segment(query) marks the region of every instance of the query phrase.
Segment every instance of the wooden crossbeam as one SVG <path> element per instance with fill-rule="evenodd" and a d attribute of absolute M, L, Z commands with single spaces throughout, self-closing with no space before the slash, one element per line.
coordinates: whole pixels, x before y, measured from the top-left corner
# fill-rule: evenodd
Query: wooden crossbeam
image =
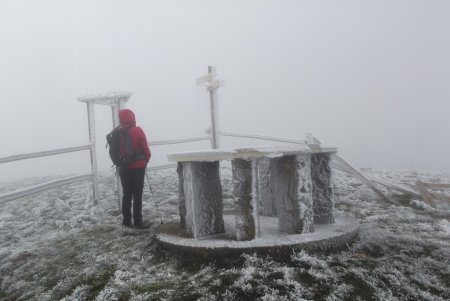
<path fill-rule="evenodd" d="M 340 168 L 343 168 L 356 177 L 364 184 L 374 191 L 380 198 L 390 203 L 395 204 L 397 203 L 395 202 L 389 198 L 379 190 L 373 182 L 361 172 L 344 159 L 338 155 L 336 153 L 333 157 L 334 160 Z"/>
<path fill-rule="evenodd" d="M 426 186 L 425 185 L 422 181 L 417 181 L 416 183 L 416 187 L 421 195 L 423 200 L 428 203 L 428 204 L 434 208 L 436 207 L 436 204 L 435 204 L 433 195 L 428 191 Z"/>
<path fill-rule="evenodd" d="M 432 189 L 441 190 L 450 189 L 450 184 L 436 183 L 424 183 L 424 184 L 428 189 Z"/>
<path fill-rule="evenodd" d="M 420 199 L 423 197 L 418 193 L 414 191 L 398 185 L 391 183 L 385 181 L 377 178 L 370 177 L 371 180 L 379 184 L 392 189 L 406 194 L 411 196 L 412 197 Z"/>
<path fill-rule="evenodd" d="M 443 201 L 450 202 L 450 196 L 443 194 L 435 192 L 431 192 L 431 194 L 434 198 L 435 199 Z"/>

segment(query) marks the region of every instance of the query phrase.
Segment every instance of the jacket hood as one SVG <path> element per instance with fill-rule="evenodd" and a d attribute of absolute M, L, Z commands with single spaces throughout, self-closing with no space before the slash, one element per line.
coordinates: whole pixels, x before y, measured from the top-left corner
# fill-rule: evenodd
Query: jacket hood
<path fill-rule="evenodd" d="M 123 109 L 119 111 L 119 120 L 121 125 L 126 126 L 136 126 L 136 122 L 134 113 L 131 110 L 127 109 Z"/>

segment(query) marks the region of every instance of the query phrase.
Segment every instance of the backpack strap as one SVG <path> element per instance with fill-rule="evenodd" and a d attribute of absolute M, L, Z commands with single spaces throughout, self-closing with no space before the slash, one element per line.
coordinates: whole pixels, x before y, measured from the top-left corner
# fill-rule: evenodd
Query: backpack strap
<path fill-rule="evenodd" d="M 105 137 L 107 137 L 106 141 L 107 140 L 105 147 L 106 148 L 107 148 L 109 144 L 109 140 L 115 132 L 118 132 L 119 130 L 122 126 L 123 125 L 120 125 L 116 127 Z"/>
<path fill-rule="evenodd" d="M 125 128 L 121 131 L 126 131 L 126 133 L 122 133 L 123 137 L 125 138 L 123 142 L 124 142 L 124 147 L 127 154 L 134 154 L 134 151 L 132 147 L 131 140 L 131 139 L 128 132 L 130 128 L 131 127 L 123 127 Z"/>

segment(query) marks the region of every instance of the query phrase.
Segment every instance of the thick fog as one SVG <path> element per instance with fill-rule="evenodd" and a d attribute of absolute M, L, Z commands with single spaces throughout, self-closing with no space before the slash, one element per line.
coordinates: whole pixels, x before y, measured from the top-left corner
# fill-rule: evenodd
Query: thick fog
<path fill-rule="evenodd" d="M 242 0 L 166 1 L 98 1 L 0 0 L 0 92 L 1 98 L 0 157 L 88 144 L 87 105 L 76 100 L 79 96 L 126 90 L 134 93 L 126 106 L 136 112 L 137 122 L 146 132 L 149 141 L 202 136 L 210 124 L 209 99 L 205 88 L 196 86 L 196 78 L 206 74 L 208 65 L 216 66 L 220 78 L 226 80 L 226 86 L 219 89 L 220 125 L 222 130 L 302 139 L 308 131 L 327 144 L 338 146 L 340 155 L 359 167 L 369 167 L 393 170 L 417 170 L 450 172 L 450 1 L 359 1 Z M 39 175 L 71 174 L 90 171 L 89 152 L 0 164 L 0 181 Z M 96 116 L 99 164 L 102 171 L 110 167 L 105 147 L 105 136 L 112 126 L 110 108 L 96 105 Z M 200 142 L 169 147 L 152 146 L 152 165 L 165 163 L 166 152 L 209 148 L 208 142 Z M 221 146 L 268 144 L 263 141 L 225 138 Z"/>

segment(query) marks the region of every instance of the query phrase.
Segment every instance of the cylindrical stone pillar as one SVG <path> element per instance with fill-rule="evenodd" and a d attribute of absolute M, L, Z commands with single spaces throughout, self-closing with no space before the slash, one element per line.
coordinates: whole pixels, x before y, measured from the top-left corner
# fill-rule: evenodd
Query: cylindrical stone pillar
<path fill-rule="evenodd" d="M 312 205 L 311 185 L 310 158 L 308 154 L 295 156 L 286 156 L 272 159 L 272 174 L 271 179 L 273 184 L 274 194 L 277 205 L 278 227 L 279 231 L 292 234 L 313 232 Z"/>
<path fill-rule="evenodd" d="M 234 159 L 232 162 L 232 170 L 234 186 L 234 193 L 236 228 L 236 236 L 238 241 L 251 240 L 255 238 L 256 231 L 255 228 L 255 221 L 253 216 L 252 191 L 252 165 L 251 161 L 240 159 Z"/>
<path fill-rule="evenodd" d="M 272 185 L 271 178 L 271 159 L 266 157 L 258 159 L 258 191 L 259 211 L 260 215 L 265 216 L 277 217 L 276 204 Z"/>
<path fill-rule="evenodd" d="M 332 182 L 332 171 L 330 165 L 331 153 L 319 153 L 317 154 L 312 154 L 311 161 L 312 179 L 313 187 L 312 191 L 313 195 L 313 201 L 314 223 L 317 224 L 329 224 L 334 223 L 334 217 L 333 213 L 334 209 L 334 204 Z"/>
<path fill-rule="evenodd" d="M 182 163 L 178 162 L 177 168 L 177 172 L 179 181 L 179 197 L 178 195 L 179 205 L 180 223 L 183 228 L 186 228 L 186 199 L 184 191 L 184 182 L 183 171 L 183 167 Z"/>
<path fill-rule="evenodd" d="M 224 232 L 223 208 L 222 199 L 222 190 L 219 173 L 219 161 L 213 162 L 183 162 L 182 171 L 184 184 L 183 185 L 185 200 L 186 215 L 185 216 L 186 230 L 196 238 L 218 234 Z"/>
<path fill-rule="evenodd" d="M 297 161 L 298 191 L 298 195 L 300 210 L 300 218 L 302 225 L 302 233 L 310 233 L 314 232 L 313 205 L 312 187 L 311 162 L 311 154 L 302 154 L 297 156 Z"/>

